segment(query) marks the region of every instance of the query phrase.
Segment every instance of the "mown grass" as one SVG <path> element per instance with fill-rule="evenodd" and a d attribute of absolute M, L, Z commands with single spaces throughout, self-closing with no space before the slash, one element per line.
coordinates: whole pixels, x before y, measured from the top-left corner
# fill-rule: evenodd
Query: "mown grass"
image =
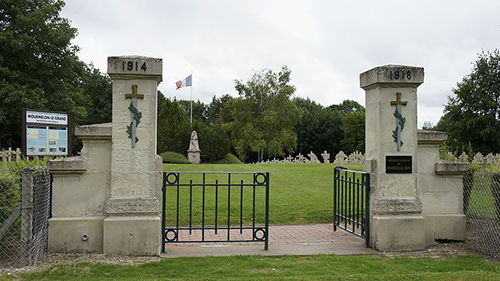
<path fill-rule="evenodd" d="M 51 268 L 41 272 L 26 274 L 16 274 L 12 276 L 0 276 L 4 280 L 420 280 L 500 280 L 500 265 L 496 263 L 491 263 L 477 257 L 463 257 L 440 259 L 397 257 L 393 258 L 377 256 L 350 256 L 318 255 L 316 256 L 283 256 L 273 257 L 251 256 L 180 258 L 164 259 L 159 262 L 143 264 L 138 266 L 126 265 L 113 265 L 84 263 L 68 265 L 56 265 Z"/>
<path fill-rule="evenodd" d="M 213 164 L 191 165 L 164 164 L 164 171 L 231 171 L 248 172 L 261 171 L 270 173 L 270 225 L 287 224 L 331 223 L 333 217 L 333 172 L 334 164 L 257 164 L 253 165 L 245 164 L 236 165 L 232 164 Z M 192 191 L 193 197 L 192 211 L 193 215 L 193 225 L 200 225 L 202 216 L 203 192 L 203 187 L 194 187 Z M 206 224 L 213 225 L 215 221 L 215 187 L 208 187 L 205 191 L 205 216 Z M 180 211 L 179 220 L 179 225 L 189 225 L 189 203 L 190 189 L 180 187 L 180 200 L 179 207 Z M 241 187 L 231 187 L 231 224 L 238 224 L 240 219 Z M 167 216 L 169 225 L 176 225 L 177 192 L 176 188 L 167 188 Z M 218 223 L 227 223 L 227 200 L 228 196 L 226 187 L 218 187 Z M 244 187 L 243 192 L 243 220 L 245 225 L 251 222 L 253 212 L 252 207 L 253 193 L 252 189 Z M 265 189 L 258 187 L 256 191 L 256 223 L 263 223 L 265 207 Z M 182 174 L 180 183 L 189 183 L 188 178 L 193 180 L 194 184 L 202 182 L 201 176 Z M 238 184 L 243 178 L 247 182 L 253 180 L 250 175 L 234 175 L 230 181 Z M 206 182 L 214 183 L 217 178 L 221 184 L 228 179 L 207 175 Z M 354 166 L 348 168 L 360 170 L 361 166 Z"/>

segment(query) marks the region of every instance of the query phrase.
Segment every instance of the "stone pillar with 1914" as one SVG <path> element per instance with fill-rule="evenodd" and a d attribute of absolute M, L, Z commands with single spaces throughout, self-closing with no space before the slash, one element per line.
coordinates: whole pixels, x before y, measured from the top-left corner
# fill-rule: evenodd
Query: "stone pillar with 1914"
<path fill-rule="evenodd" d="M 162 60 L 157 58 L 134 56 L 108 57 L 108 73 L 113 81 L 112 138 L 111 165 L 110 197 L 106 204 L 106 218 L 103 223 L 104 232 L 103 243 L 104 252 L 111 254 L 144 255 L 159 255 L 160 247 L 161 228 L 159 207 L 160 203 L 156 195 L 157 160 L 156 153 L 157 127 L 157 87 L 162 79 Z"/>

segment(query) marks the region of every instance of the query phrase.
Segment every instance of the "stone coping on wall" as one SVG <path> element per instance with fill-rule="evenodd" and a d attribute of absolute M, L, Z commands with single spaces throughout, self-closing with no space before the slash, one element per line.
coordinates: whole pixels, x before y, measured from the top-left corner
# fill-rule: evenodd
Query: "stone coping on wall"
<path fill-rule="evenodd" d="M 445 132 L 439 131 L 419 130 L 417 132 L 417 136 L 418 144 L 421 144 L 438 145 L 444 142 L 447 138 L 447 133 Z"/>
<path fill-rule="evenodd" d="M 77 126 L 75 130 L 75 135 L 81 139 L 96 139 L 111 140 L 112 132 L 112 123 L 101 123 L 103 124 L 99 124 L 85 125 Z"/>
<path fill-rule="evenodd" d="M 74 157 L 62 158 L 49 161 L 47 165 L 50 172 L 53 173 L 84 173 L 87 169 L 87 161 L 80 156 L 76 156 Z"/>
<path fill-rule="evenodd" d="M 435 170 L 436 174 L 441 175 L 460 175 L 467 171 L 470 164 L 466 163 L 462 163 L 450 161 L 442 160 L 435 164 Z"/>

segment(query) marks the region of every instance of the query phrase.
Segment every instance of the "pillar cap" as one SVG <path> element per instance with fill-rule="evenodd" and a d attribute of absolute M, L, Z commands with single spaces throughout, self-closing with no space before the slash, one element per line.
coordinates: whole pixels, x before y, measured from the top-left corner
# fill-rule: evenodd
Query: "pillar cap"
<path fill-rule="evenodd" d="M 382 87 L 417 87 L 424 82 L 424 68 L 420 67 L 399 65 L 386 65 L 384 66 L 380 66 L 364 72 L 360 74 L 360 87 L 366 90 L 377 86 Z"/>
<path fill-rule="evenodd" d="M 128 55 L 126 56 L 112 56 L 108 57 L 108 67 L 107 72 L 112 80 L 156 80 L 159 84 L 162 80 L 162 58 L 157 58 L 141 56 L 132 56 Z"/>

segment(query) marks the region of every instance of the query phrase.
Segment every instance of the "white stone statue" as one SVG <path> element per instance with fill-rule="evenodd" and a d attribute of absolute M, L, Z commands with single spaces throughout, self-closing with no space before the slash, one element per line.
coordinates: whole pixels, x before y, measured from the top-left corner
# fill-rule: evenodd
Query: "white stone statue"
<path fill-rule="evenodd" d="M 196 131 L 192 131 L 188 152 L 191 152 L 200 151 L 198 140 L 197 132 Z"/>
<path fill-rule="evenodd" d="M 199 164 L 201 163 L 201 159 L 200 154 L 201 151 L 199 147 L 197 132 L 196 131 L 192 131 L 189 148 L 187 152 L 188 152 L 188 159 L 191 163 L 195 164 Z"/>

